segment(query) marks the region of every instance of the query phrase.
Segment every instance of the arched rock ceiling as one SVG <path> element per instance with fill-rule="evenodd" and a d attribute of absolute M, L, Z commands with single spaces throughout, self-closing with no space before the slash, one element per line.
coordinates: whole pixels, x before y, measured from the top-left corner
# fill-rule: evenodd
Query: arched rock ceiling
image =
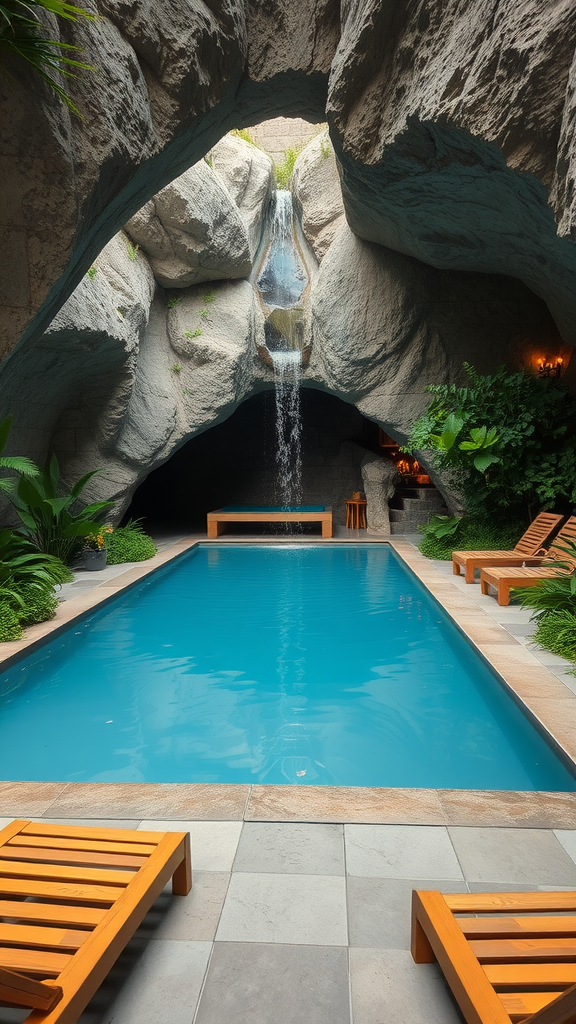
<path fill-rule="evenodd" d="M 101 17 L 88 24 L 58 24 L 49 14 L 50 34 L 84 46 L 84 58 L 96 68 L 67 83 L 83 119 L 73 117 L 40 81 L 22 80 L 19 70 L 0 82 L 2 189 L 1 353 L 10 354 L 21 337 L 27 345 L 38 339 L 109 238 L 161 187 L 196 161 L 229 129 L 281 113 L 323 120 L 326 110 L 341 169 L 347 217 L 356 234 L 441 268 L 504 273 L 520 278 L 547 301 L 566 339 L 576 324 L 575 155 L 576 6 L 572 0 L 487 0 L 474 4 L 464 0 L 316 0 L 162 0 L 85 0 Z"/>

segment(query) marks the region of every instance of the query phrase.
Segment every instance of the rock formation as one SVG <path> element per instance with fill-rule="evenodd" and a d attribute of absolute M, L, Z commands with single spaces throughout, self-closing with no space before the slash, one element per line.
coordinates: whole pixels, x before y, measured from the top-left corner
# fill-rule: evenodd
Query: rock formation
<path fill-rule="evenodd" d="M 301 212 L 301 222 L 303 231 L 318 261 L 322 260 L 339 229 L 344 223 L 345 218 L 339 177 L 334 154 L 327 129 L 316 136 L 297 158 L 291 181 L 291 186 L 297 205 Z"/>
<path fill-rule="evenodd" d="M 370 453 L 364 456 L 361 464 L 362 478 L 366 500 L 367 526 L 369 532 L 390 535 L 390 526 L 389 501 L 394 494 L 399 477 L 399 473 L 393 463 Z"/>
<path fill-rule="evenodd" d="M 330 138 L 317 136 L 297 160 L 292 186 L 306 236 L 320 266 L 311 285 L 312 355 L 304 383 L 338 395 L 402 440 L 425 403 L 425 387 L 432 381 L 457 378 L 464 358 L 486 371 L 505 358 L 514 366 L 548 346 L 563 354 L 576 336 L 576 63 L 576 7 L 568 0 L 543 7 L 534 0 L 472 5 L 466 0 L 424 0 L 409 6 L 396 0 L 307 0 L 297 7 L 286 0 L 152 4 L 151 0 L 86 0 L 102 16 L 93 22 L 61 23 L 46 12 L 50 36 L 85 46 L 84 59 L 99 71 L 79 74 L 67 84 L 83 118 L 74 118 L 43 84 L 17 68 L 0 82 L 3 190 L 0 352 L 7 356 L 0 372 L 0 404 L 16 418 L 11 444 L 37 458 L 55 446 L 68 477 L 99 464 L 107 471 L 90 483 L 92 492 L 127 499 L 133 486 L 189 437 L 228 415 L 244 397 L 271 384 L 271 372 L 256 356 L 263 339 L 262 318 L 248 279 L 273 181 L 268 157 L 226 131 L 280 113 L 329 122 Z"/>

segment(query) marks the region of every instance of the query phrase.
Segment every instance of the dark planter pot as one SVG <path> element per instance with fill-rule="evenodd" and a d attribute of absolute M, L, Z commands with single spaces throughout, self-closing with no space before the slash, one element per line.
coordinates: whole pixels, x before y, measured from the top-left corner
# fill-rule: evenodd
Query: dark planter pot
<path fill-rule="evenodd" d="M 96 571 L 105 568 L 107 561 L 107 552 L 106 548 L 99 550 L 85 550 L 83 553 L 84 569 L 92 571 Z"/>

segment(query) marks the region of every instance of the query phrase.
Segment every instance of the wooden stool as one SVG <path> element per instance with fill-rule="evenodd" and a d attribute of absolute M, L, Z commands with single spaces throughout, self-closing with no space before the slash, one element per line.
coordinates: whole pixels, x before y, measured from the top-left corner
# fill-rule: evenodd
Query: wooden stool
<path fill-rule="evenodd" d="M 346 509 L 346 528 L 351 529 L 367 529 L 366 511 L 367 499 L 350 499 L 345 501 Z"/>

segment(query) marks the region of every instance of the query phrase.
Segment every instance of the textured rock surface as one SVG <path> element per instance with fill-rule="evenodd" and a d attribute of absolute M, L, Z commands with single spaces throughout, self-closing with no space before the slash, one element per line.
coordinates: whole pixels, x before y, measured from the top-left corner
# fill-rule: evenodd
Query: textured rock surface
<path fill-rule="evenodd" d="M 517 281 L 495 276 L 438 271 L 411 258 L 359 239 L 344 225 L 323 261 L 312 296 L 313 348 L 308 377 L 354 404 L 398 440 L 404 440 L 411 424 L 426 404 L 425 386 L 439 380 L 459 380 L 463 359 L 474 363 L 482 373 L 508 358 L 515 359 L 517 338 L 528 339 L 554 329 L 546 306 Z"/>
<path fill-rule="evenodd" d="M 361 465 L 362 477 L 367 504 L 366 509 L 368 531 L 373 533 L 390 534 L 390 518 L 388 502 L 392 498 L 399 478 L 399 474 L 393 463 L 370 453 L 364 456 Z"/>
<path fill-rule="evenodd" d="M 251 269 L 251 261 L 249 237 L 236 205 L 220 179 L 205 161 L 201 160 L 182 175 L 163 189 L 129 220 L 125 229 L 148 256 L 157 281 L 165 288 L 183 288 L 202 281 L 242 278 L 248 275 Z"/>
<path fill-rule="evenodd" d="M 263 152 L 256 147 L 235 136 L 228 134 L 211 150 L 208 158 L 212 166 L 222 180 L 237 206 L 248 234 L 250 254 L 253 260 L 261 240 L 263 218 L 275 184 L 272 160 Z"/>
<path fill-rule="evenodd" d="M 295 164 L 290 186 L 301 213 L 301 223 L 304 234 L 319 262 L 322 260 L 339 229 L 344 223 L 344 209 L 339 177 L 333 150 L 327 129 L 315 137 L 298 156 Z"/>
<path fill-rule="evenodd" d="M 350 225 L 361 237 L 412 255 L 436 267 L 511 274 L 521 279 L 548 303 L 567 339 L 576 342 L 576 246 L 557 236 L 553 212 L 547 201 L 551 190 L 563 235 L 569 237 L 574 175 L 573 91 L 567 90 L 576 40 L 576 6 L 569 0 L 543 6 L 529 0 L 512 3 L 470 4 L 465 0 L 430 0 L 409 5 L 352 0 L 344 6 L 341 40 L 332 66 L 328 116 L 342 170 L 344 200 Z"/>

